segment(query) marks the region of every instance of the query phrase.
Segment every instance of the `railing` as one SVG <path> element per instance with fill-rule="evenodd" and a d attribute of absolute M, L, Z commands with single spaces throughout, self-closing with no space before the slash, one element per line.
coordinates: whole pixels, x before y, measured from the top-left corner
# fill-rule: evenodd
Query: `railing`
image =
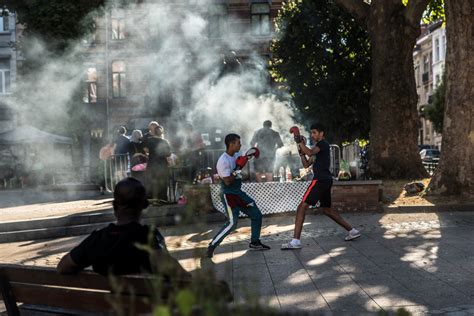
<path fill-rule="evenodd" d="M 330 147 L 330 160 L 331 158 L 330 165 L 330 170 L 333 176 L 337 178 L 340 169 L 341 155 L 341 150 L 339 146 L 335 144 L 331 144 Z"/>
<path fill-rule="evenodd" d="M 121 180 L 125 178 L 130 175 L 130 168 L 129 170 L 130 163 L 128 154 L 121 154 L 119 155 L 111 155 L 108 159 L 104 161 L 105 166 L 104 171 L 105 189 L 110 192 L 112 192 L 116 184 Z"/>
<path fill-rule="evenodd" d="M 358 142 L 353 142 L 351 143 L 343 146 L 342 153 L 342 159 L 349 163 L 350 169 L 351 174 L 357 179 L 361 178 L 361 174 L 362 174 L 360 166 L 361 166 L 361 159 L 360 154 L 362 149 Z"/>
<path fill-rule="evenodd" d="M 123 154 L 119 155 L 113 155 L 104 161 L 105 167 L 104 177 L 105 183 L 105 189 L 109 192 L 113 192 L 115 185 L 121 180 L 130 175 L 130 162 L 128 154 Z M 170 175 L 168 189 L 168 197 L 170 202 L 176 202 L 179 197 L 182 186 L 186 183 L 190 183 L 195 175 L 191 174 L 192 170 L 190 166 L 174 166 L 170 168 Z M 217 161 L 224 150 L 220 149 L 207 149 L 199 152 L 198 169 L 204 169 L 210 167 L 215 172 Z M 331 145 L 330 150 L 330 155 L 331 159 L 330 164 L 330 169 L 333 175 L 336 177 L 340 169 L 341 151 L 338 145 Z M 251 172 L 250 164 L 248 164 L 246 170 L 247 174 Z M 145 183 L 147 177 L 143 176 L 140 180 Z"/>
<path fill-rule="evenodd" d="M 223 149 L 207 149 L 199 151 L 199 164 L 198 169 L 203 169 L 209 167 L 215 170 L 217 162 L 220 156 L 225 150 Z"/>

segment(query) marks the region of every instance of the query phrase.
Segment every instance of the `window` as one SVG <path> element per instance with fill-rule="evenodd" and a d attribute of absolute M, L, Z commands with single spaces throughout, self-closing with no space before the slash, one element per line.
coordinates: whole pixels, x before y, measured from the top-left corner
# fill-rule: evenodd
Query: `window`
<path fill-rule="evenodd" d="M 209 37 L 213 38 L 217 38 L 221 37 L 225 35 L 227 31 L 227 9 L 226 5 L 214 5 L 210 6 L 209 11 Z"/>
<path fill-rule="evenodd" d="M 251 22 L 252 34 L 257 35 L 270 35 L 270 5 L 263 3 L 257 4 L 252 4 L 251 9 Z"/>
<path fill-rule="evenodd" d="M 435 40 L 435 62 L 439 61 L 440 57 L 440 49 L 439 40 L 437 37 Z"/>
<path fill-rule="evenodd" d="M 87 69 L 86 78 L 86 83 L 83 100 L 86 103 L 97 103 L 97 72 L 96 68 L 92 67 L 91 67 Z"/>
<path fill-rule="evenodd" d="M 126 80 L 125 63 L 122 61 L 114 61 L 112 64 L 112 76 L 113 96 L 116 97 L 125 97 L 126 95 Z"/>
<path fill-rule="evenodd" d="M 111 19 L 112 31 L 112 40 L 121 40 L 125 39 L 125 19 L 120 17 L 116 17 Z"/>
<path fill-rule="evenodd" d="M 442 47 L 442 56 L 443 60 L 445 58 L 446 48 L 446 37 L 444 34 L 442 37 L 442 43 L 441 41 Z"/>
<path fill-rule="evenodd" d="M 8 32 L 10 30 L 9 25 L 9 16 L 7 15 L 3 15 L 5 16 L 0 16 L 0 32 Z"/>
<path fill-rule="evenodd" d="M 10 60 L 8 59 L 3 59 L 5 60 L 0 60 L 0 94 L 6 94 L 11 92 L 10 88 L 11 88 L 10 67 Z"/>
<path fill-rule="evenodd" d="M 429 73 L 429 57 L 430 56 L 427 55 L 423 56 L 423 73 Z"/>
<path fill-rule="evenodd" d="M 419 87 L 420 85 L 420 71 L 419 62 L 417 62 L 415 68 L 415 76 L 416 86 Z"/>
<path fill-rule="evenodd" d="M 96 42 L 96 26 L 94 23 L 93 28 L 90 32 L 85 35 L 82 41 L 84 46 L 95 46 Z"/>

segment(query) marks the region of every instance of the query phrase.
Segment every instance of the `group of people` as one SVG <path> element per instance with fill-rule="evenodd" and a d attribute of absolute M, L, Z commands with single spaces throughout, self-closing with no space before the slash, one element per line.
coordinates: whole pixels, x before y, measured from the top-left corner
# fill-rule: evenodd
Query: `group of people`
<path fill-rule="evenodd" d="M 130 168 L 131 176 L 138 179 L 145 184 L 149 197 L 164 202 L 168 201 L 168 186 L 171 149 L 170 143 L 164 137 L 164 128 L 157 121 L 151 121 L 148 126 L 148 131 L 144 136 L 141 130 L 133 130 L 130 137 L 126 136 L 127 130 L 123 126 L 119 128 L 113 141 L 115 146 L 115 150 L 114 154 L 120 159 L 120 155 L 127 155 L 130 160 Z"/>
<path fill-rule="evenodd" d="M 140 223 L 141 212 L 149 205 L 145 187 L 139 180 L 129 177 L 119 182 L 115 188 L 113 206 L 117 222 L 94 232 L 63 257 L 57 266 L 58 272 L 65 274 L 75 273 L 89 266 L 99 274 L 108 274 L 159 273 L 176 277 L 183 280 L 190 280 L 191 277 L 167 251 L 164 236 L 156 229 Z M 314 146 L 308 147 L 300 135 L 293 136 L 300 154 L 301 162 L 304 167 L 312 166 L 314 177 L 303 196 L 296 213 L 293 239 L 281 245 L 281 250 L 294 250 L 302 247 L 301 236 L 306 211 L 310 208 L 317 207 L 324 213 L 347 231 L 346 241 L 353 240 L 361 236 L 360 232 L 342 218 L 340 214 L 331 207 L 331 188 L 334 180 L 329 169 L 330 161 L 330 145 L 325 139 L 325 128 L 320 124 L 312 124 L 311 129 L 311 136 Z M 270 246 L 263 243 L 260 238 L 262 223 L 262 214 L 254 200 L 241 189 L 242 181 L 241 172 L 250 158 L 240 154 L 241 140 L 240 136 L 232 133 L 225 137 L 226 150 L 220 157 L 217 163 L 217 171 L 221 179 L 221 198 L 226 210 L 227 221 L 212 239 L 207 248 L 207 257 L 212 258 L 218 245 L 236 228 L 240 211 L 247 215 L 251 221 L 251 236 L 249 246 L 249 250 L 269 250 Z M 156 150 L 150 157 L 157 159 L 156 155 L 165 142 L 161 140 L 163 130 L 153 121 L 150 125 L 150 136 L 144 142 Z M 151 251 L 146 251 L 140 244 L 150 246 Z"/>
<path fill-rule="evenodd" d="M 305 193 L 297 209 L 296 214 L 294 233 L 292 240 L 280 246 L 282 250 L 301 249 L 301 235 L 306 211 L 312 207 L 319 207 L 323 213 L 345 229 L 348 233 L 344 240 L 349 241 L 360 237 L 360 232 L 346 221 L 342 217 L 336 210 L 331 207 L 331 190 L 333 183 L 333 178 L 330 169 L 330 145 L 325 139 L 325 128 L 320 124 L 312 124 L 311 129 L 311 139 L 315 144 L 312 148 L 307 147 L 302 136 L 298 135 L 294 137 L 302 163 L 305 168 L 312 166 L 314 177 Z M 241 142 L 239 134 L 229 134 L 225 138 L 226 151 L 220 157 L 217 163 L 217 171 L 222 181 L 221 199 L 225 209 L 228 220 L 213 238 L 208 246 L 207 257 L 212 258 L 215 250 L 225 237 L 237 227 L 237 222 L 240 211 L 248 216 L 251 221 L 251 241 L 248 247 L 253 250 L 267 250 L 271 248 L 260 241 L 260 235 L 262 223 L 262 215 L 254 200 L 241 189 L 242 183 L 240 172 L 247 162 L 249 158 L 240 155 Z M 270 128 L 267 124 L 264 128 Z"/>

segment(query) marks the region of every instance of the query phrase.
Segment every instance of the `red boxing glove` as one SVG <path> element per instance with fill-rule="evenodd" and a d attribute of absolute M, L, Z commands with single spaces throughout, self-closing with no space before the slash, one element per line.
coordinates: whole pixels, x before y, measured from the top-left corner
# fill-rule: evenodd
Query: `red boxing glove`
<path fill-rule="evenodd" d="M 249 159 L 254 158 L 258 159 L 260 154 L 260 152 L 258 148 L 256 147 L 251 147 L 245 154 L 245 156 Z"/>
<path fill-rule="evenodd" d="M 289 132 L 295 136 L 299 136 L 300 135 L 300 131 L 298 127 L 296 126 L 294 126 L 290 128 Z"/>
<path fill-rule="evenodd" d="M 236 160 L 236 170 L 239 169 L 243 169 L 246 164 L 248 161 L 248 157 L 246 156 L 239 156 Z"/>

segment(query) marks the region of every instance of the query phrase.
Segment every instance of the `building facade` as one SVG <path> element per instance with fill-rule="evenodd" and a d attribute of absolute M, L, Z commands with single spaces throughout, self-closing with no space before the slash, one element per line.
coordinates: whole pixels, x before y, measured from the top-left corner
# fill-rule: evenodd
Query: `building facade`
<path fill-rule="evenodd" d="M 16 18 L 14 13 L 8 13 L 0 17 L 0 133 L 11 130 L 16 126 L 17 120 L 15 112 L 6 105 L 6 98 L 11 97 L 11 93 L 15 86 L 17 75 L 17 60 L 18 52 L 12 48 L 12 44 L 16 41 L 17 36 L 16 31 Z"/>
<path fill-rule="evenodd" d="M 136 47 L 134 40 L 136 24 L 136 16 L 140 14 L 140 6 L 134 8 L 133 12 L 125 10 L 113 10 L 108 12 L 96 22 L 96 31 L 84 40 L 84 52 L 85 84 L 83 101 L 94 114 L 95 119 L 91 124 L 91 135 L 101 137 L 118 125 L 128 125 L 133 128 L 143 126 L 133 126 L 135 122 L 152 117 L 160 117 L 165 118 L 173 111 L 174 99 L 165 93 L 152 100 L 147 85 L 147 78 L 141 75 L 143 69 L 151 65 L 143 65 L 143 58 L 149 51 L 154 49 L 153 42 L 147 47 Z M 210 42 L 221 41 L 228 33 L 242 39 L 234 42 L 236 46 L 229 45 L 225 47 L 234 52 L 237 58 L 244 60 L 256 52 L 264 58 L 270 58 L 270 44 L 274 34 L 274 20 L 283 1 L 255 0 L 246 1 L 238 0 L 221 1 L 217 0 L 207 6 L 208 34 Z M 177 11 L 183 6 L 189 9 L 189 2 L 177 1 L 175 5 Z"/>
<path fill-rule="evenodd" d="M 421 36 L 417 40 L 413 55 L 414 62 L 416 86 L 418 97 L 418 102 L 417 106 L 419 115 L 419 127 L 418 144 L 433 146 L 441 148 L 441 135 L 434 130 L 432 122 L 425 117 L 424 110 L 427 105 L 431 104 L 434 92 L 440 83 L 443 77 L 445 60 L 446 42 L 445 29 L 440 21 L 431 25 L 423 25 Z"/>
<path fill-rule="evenodd" d="M 138 4 L 131 9 L 112 9 L 96 20 L 95 31 L 83 40 L 84 70 L 84 86 L 83 103 L 89 113 L 88 129 L 84 133 L 84 160 L 85 170 L 94 168 L 95 159 L 86 158 L 95 156 L 101 146 L 107 141 L 111 140 L 118 126 L 125 126 L 129 129 L 144 129 L 151 120 L 157 120 L 166 128 L 168 137 L 175 133 L 176 110 L 185 108 L 190 98 L 184 97 L 190 91 L 175 91 L 178 89 L 187 90 L 186 84 L 179 87 L 168 87 L 166 80 L 173 80 L 168 78 L 163 78 L 163 84 L 158 93 L 154 93 L 155 87 L 150 87 L 148 78 L 145 74 L 150 68 L 160 64 L 158 60 L 150 64 L 146 63 L 146 56 L 158 49 L 160 37 L 153 34 L 153 24 L 147 21 L 148 25 L 143 25 L 140 16 L 145 15 L 146 6 L 142 7 Z M 282 4 L 281 0 L 213 0 L 204 6 L 201 1 L 176 1 L 171 3 L 173 13 L 200 11 L 207 21 L 206 33 L 209 43 L 223 48 L 221 54 L 228 67 L 232 68 L 236 60 L 240 64 L 255 54 L 267 61 L 270 57 L 270 45 L 274 35 L 274 21 Z M 143 28 L 149 29 L 149 39 L 143 41 Z M 191 55 L 189 67 L 194 67 Z M 188 78 L 189 83 L 196 78 Z M 172 73 L 165 76 L 172 77 Z"/>

